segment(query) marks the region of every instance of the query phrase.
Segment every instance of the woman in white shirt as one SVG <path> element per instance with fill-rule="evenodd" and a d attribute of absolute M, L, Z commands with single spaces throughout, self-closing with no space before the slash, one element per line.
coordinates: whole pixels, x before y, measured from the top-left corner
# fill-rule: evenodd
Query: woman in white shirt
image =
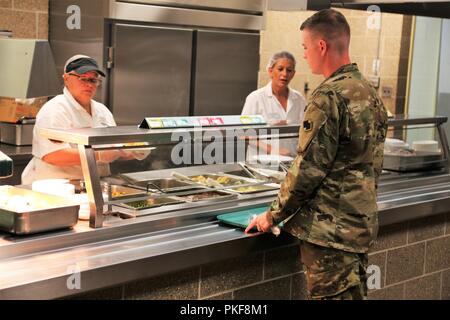
<path fill-rule="evenodd" d="M 281 51 L 273 55 L 269 61 L 267 68 L 271 81 L 264 87 L 253 92 L 247 97 L 242 113 L 242 115 L 263 115 L 267 123 L 271 125 L 288 125 L 301 123 L 306 105 L 306 101 L 302 94 L 288 86 L 294 76 L 296 71 L 296 61 L 294 56 L 290 53 L 286 51 Z M 258 153 L 287 155 L 292 156 L 296 155 L 297 139 L 281 139 L 279 143 L 272 141 L 271 143 L 260 141 L 259 145 L 260 149 Z M 255 149 L 251 150 L 255 156 Z"/>
<path fill-rule="evenodd" d="M 63 78 L 65 86 L 62 94 L 57 96 L 46 103 L 41 109 L 37 115 L 33 134 L 32 159 L 25 169 L 22 175 L 22 184 L 32 184 L 35 180 L 56 178 L 75 179 L 82 179 L 83 175 L 81 167 L 80 157 L 77 146 L 48 139 L 39 134 L 39 128 L 69 129 L 107 127 L 116 125 L 113 116 L 106 106 L 92 99 L 105 74 L 99 67 L 97 63 L 93 58 L 82 55 L 76 55 L 68 60 L 65 65 Z M 117 150 L 97 152 L 96 156 L 99 166 L 107 172 L 109 163 L 119 158 L 130 158 L 130 156 Z"/>

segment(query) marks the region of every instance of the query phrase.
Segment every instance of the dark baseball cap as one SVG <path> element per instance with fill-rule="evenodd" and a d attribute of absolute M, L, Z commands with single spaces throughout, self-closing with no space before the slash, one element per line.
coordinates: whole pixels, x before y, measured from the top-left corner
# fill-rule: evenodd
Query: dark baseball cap
<path fill-rule="evenodd" d="M 82 55 L 76 55 L 67 60 L 67 61 L 64 68 L 64 72 L 67 73 L 74 71 L 78 74 L 84 74 L 88 72 L 93 71 L 97 72 L 101 76 L 105 77 L 105 73 L 100 69 L 96 61 L 92 58 L 88 56 Z"/>

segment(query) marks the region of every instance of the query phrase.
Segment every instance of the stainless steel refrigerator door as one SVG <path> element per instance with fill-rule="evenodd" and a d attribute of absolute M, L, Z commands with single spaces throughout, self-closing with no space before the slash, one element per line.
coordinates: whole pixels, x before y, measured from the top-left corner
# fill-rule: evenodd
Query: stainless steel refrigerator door
<path fill-rule="evenodd" d="M 166 28 L 123 24 L 113 24 L 114 65 L 111 73 L 110 96 L 110 102 L 114 116 L 118 125 L 138 125 L 146 117 L 171 116 L 182 116 L 189 115 L 192 51 L 193 31 L 189 29 Z"/>
<path fill-rule="evenodd" d="M 257 89 L 257 85 L 259 65 L 259 46 L 260 38 L 259 34 L 248 33 L 230 32 L 202 31 L 198 31 L 197 44 L 196 72 L 195 91 L 195 104 L 193 112 L 195 116 L 212 115 L 232 115 L 241 114 L 242 109 L 248 94 Z"/>
<path fill-rule="evenodd" d="M 58 0 L 56 1 L 49 1 L 49 40 L 50 44 L 61 83 L 61 94 L 64 86 L 62 76 L 65 63 L 69 58 L 77 54 L 82 54 L 90 56 L 96 60 L 103 70 L 105 69 L 103 53 L 104 39 L 104 17 L 108 15 L 109 5 L 109 0 L 98 0 L 94 1 L 80 0 Z M 104 86 L 98 88 L 95 100 L 105 103 L 106 93 Z M 77 18 L 77 13 L 80 13 L 79 20 Z M 79 8 L 79 12 L 75 8 Z"/>

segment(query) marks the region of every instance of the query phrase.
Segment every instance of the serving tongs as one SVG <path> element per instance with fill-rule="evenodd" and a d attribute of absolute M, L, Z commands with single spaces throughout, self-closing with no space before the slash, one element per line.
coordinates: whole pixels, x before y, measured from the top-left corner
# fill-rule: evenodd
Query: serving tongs
<path fill-rule="evenodd" d="M 135 181 L 124 175 L 119 175 L 119 177 L 109 177 L 105 179 L 103 179 L 106 183 L 111 185 L 111 184 L 140 190 L 144 191 L 144 188 L 136 185 Z M 152 192 L 155 190 L 162 194 L 166 194 L 166 192 L 160 188 L 160 187 L 155 184 L 151 182 L 148 182 L 145 188 L 145 191 L 147 194 Z M 151 191 L 150 188 L 155 188 Z"/>
<path fill-rule="evenodd" d="M 173 172 L 172 171 L 171 176 L 177 179 L 182 180 L 189 182 L 194 182 L 192 179 L 187 176 L 177 172 Z"/>
<path fill-rule="evenodd" d="M 257 168 L 250 166 L 249 165 L 245 163 L 240 162 L 238 163 L 247 173 L 247 171 L 251 171 L 253 176 L 257 179 L 261 179 L 261 178 L 255 177 L 255 173 L 258 176 L 263 177 L 262 179 L 269 180 L 271 181 L 274 180 L 277 182 L 284 180 L 285 176 L 285 173 L 283 173 L 273 170 L 261 168 Z"/>
<path fill-rule="evenodd" d="M 114 184 L 130 188 L 143 190 L 143 188 L 141 187 L 136 186 L 136 181 L 135 181 L 125 175 L 121 174 L 118 176 L 121 178 L 113 178 L 114 180 L 109 179 L 109 183 L 111 183 L 111 180 L 115 182 L 111 184 Z M 146 184 L 146 192 L 149 193 L 149 187 L 156 187 L 154 188 L 162 193 L 166 193 L 160 187 L 150 182 Z M 106 179 L 103 180 L 107 181 Z"/>
<path fill-rule="evenodd" d="M 243 169 L 245 173 L 251 177 L 251 178 L 258 179 L 257 175 L 256 177 L 255 175 L 247 166 L 244 162 L 238 162 L 238 165 Z"/>
<path fill-rule="evenodd" d="M 286 163 L 282 162 L 280 162 L 279 165 L 282 170 L 286 173 L 288 172 L 290 168 Z"/>
<path fill-rule="evenodd" d="M 166 193 L 165 190 L 162 189 L 157 185 L 151 182 L 147 182 L 146 188 L 146 192 L 149 193 L 153 190 L 157 189 L 159 193 L 164 194 Z"/>
<path fill-rule="evenodd" d="M 176 172 L 172 172 L 171 174 L 174 178 L 186 181 L 198 185 L 198 182 L 194 180 L 189 177 L 182 174 Z M 215 180 L 208 177 L 206 180 L 206 183 L 208 187 L 213 186 L 211 187 L 225 188 L 225 186 L 224 186 Z"/>

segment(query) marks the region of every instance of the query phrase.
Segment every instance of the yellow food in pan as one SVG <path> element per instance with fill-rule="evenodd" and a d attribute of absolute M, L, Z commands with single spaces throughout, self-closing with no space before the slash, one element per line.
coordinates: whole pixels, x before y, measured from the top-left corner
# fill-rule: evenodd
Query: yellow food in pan
<path fill-rule="evenodd" d="M 250 186 L 248 187 L 244 187 L 233 189 L 234 190 L 237 192 L 242 193 L 249 193 L 254 192 L 267 190 L 267 188 L 260 186 Z"/>
<path fill-rule="evenodd" d="M 199 176 L 195 176 L 190 178 L 191 180 L 202 184 L 206 184 L 206 182 L 207 178 L 201 175 Z"/>
<path fill-rule="evenodd" d="M 216 177 L 214 176 L 206 177 L 202 175 L 197 176 L 191 177 L 191 181 L 192 180 L 201 184 L 206 185 L 210 185 L 209 181 L 208 183 L 208 179 L 209 179 L 213 180 L 222 185 L 236 185 L 243 184 L 243 182 L 226 176 L 220 176 Z"/>
<path fill-rule="evenodd" d="M 127 195 L 127 193 L 123 191 L 113 191 L 111 194 L 113 198 L 117 197 L 121 197 Z"/>

